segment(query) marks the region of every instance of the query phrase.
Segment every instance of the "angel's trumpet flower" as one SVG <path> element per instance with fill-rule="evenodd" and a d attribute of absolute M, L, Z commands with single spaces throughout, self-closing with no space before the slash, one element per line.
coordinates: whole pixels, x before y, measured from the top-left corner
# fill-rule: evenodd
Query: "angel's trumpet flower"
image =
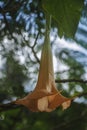
<path fill-rule="evenodd" d="M 25 106 L 30 110 L 35 112 L 39 111 L 43 111 L 50 112 L 57 108 L 58 106 L 62 105 L 63 107 L 63 109 L 65 109 L 70 106 L 71 101 L 70 99 L 65 97 L 61 95 L 59 91 L 57 90 L 54 77 L 53 64 L 52 53 L 50 43 L 49 36 L 49 32 L 50 31 L 46 30 L 45 40 L 44 43 L 41 56 L 40 68 L 39 73 L 38 80 L 36 86 L 34 90 L 31 94 L 29 94 L 23 98 L 15 101 L 16 104 L 20 104 Z"/>

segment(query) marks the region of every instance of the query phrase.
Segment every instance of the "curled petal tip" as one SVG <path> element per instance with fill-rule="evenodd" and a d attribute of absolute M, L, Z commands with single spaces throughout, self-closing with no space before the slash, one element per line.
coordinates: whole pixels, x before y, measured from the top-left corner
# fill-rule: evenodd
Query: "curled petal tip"
<path fill-rule="evenodd" d="M 63 103 L 62 102 L 62 106 L 63 110 L 67 109 L 71 104 L 71 100 L 69 98 L 69 100 Z"/>
<path fill-rule="evenodd" d="M 67 98 L 63 96 L 59 93 L 58 93 L 54 95 L 49 97 L 49 101 L 50 101 L 49 105 L 49 109 L 50 107 L 51 109 L 59 107 L 61 104 L 64 110 L 65 109 L 69 107 L 71 102 L 71 99 Z M 51 97 L 51 102 L 50 100 Z"/>

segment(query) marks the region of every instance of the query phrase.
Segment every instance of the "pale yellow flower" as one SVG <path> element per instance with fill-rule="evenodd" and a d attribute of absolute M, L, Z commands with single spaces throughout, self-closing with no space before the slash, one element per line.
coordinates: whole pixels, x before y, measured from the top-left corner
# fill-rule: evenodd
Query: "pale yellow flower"
<path fill-rule="evenodd" d="M 57 108 L 58 106 L 62 105 L 63 109 L 65 109 L 70 106 L 71 101 L 70 99 L 65 97 L 61 95 L 59 91 L 57 90 L 54 77 L 53 64 L 52 53 L 50 45 L 49 37 L 49 33 L 50 32 L 46 31 L 45 39 L 42 51 L 41 58 L 39 74 L 38 79 L 36 86 L 34 90 L 31 94 L 29 94 L 23 98 L 15 101 L 16 104 L 21 104 L 25 106 L 30 110 L 34 112 L 43 111 L 50 112 Z"/>

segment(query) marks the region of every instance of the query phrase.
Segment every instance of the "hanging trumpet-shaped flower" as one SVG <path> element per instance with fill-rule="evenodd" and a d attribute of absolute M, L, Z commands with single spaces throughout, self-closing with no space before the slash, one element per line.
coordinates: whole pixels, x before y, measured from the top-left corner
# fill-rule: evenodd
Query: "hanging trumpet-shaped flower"
<path fill-rule="evenodd" d="M 29 94 L 23 98 L 15 101 L 15 104 L 20 104 L 25 106 L 30 110 L 35 112 L 39 111 L 43 111 L 50 112 L 57 108 L 58 106 L 62 105 L 63 109 L 65 109 L 70 106 L 71 101 L 70 99 L 65 97 L 61 95 L 59 91 L 57 90 L 54 77 L 53 65 L 52 54 L 49 38 L 49 32 L 47 28 L 46 32 L 45 39 L 43 46 L 41 57 L 40 67 L 38 79 L 36 86 L 34 90 L 31 94 Z"/>

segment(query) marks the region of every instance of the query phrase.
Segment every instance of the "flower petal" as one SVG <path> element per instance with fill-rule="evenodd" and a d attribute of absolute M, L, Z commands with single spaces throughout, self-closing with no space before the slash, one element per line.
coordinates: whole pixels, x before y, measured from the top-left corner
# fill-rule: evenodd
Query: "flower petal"
<path fill-rule="evenodd" d="M 71 104 L 71 100 L 69 100 L 67 101 L 63 103 L 62 102 L 62 106 L 63 110 L 67 109 L 70 105 Z"/>
<path fill-rule="evenodd" d="M 50 112 L 54 110 L 55 109 L 52 109 L 48 108 L 49 103 L 48 96 L 46 97 L 44 97 L 40 99 L 38 99 L 38 107 L 39 111 L 40 111 L 43 112 L 41 111 Z"/>
<path fill-rule="evenodd" d="M 38 79 L 37 84 L 35 90 L 45 89 L 50 92 L 53 90 L 51 89 L 56 89 L 54 84 L 55 84 L 54 74 L 53 65 L 52 52 L 50 44 L 49 31 L 50 30 L 46 30 L 45 36 L 45 40 L 43 46 L 41 57 L 40 67 Z M 55 88 L 52 88 L 53 87 Z"/>
<path fill-rule="evenodd" d="M 28 100 L 25 98 L 21 99 L 17 100 L 16 99 L 15 104 L 22 105 L 26 107 L 30 110 L 34 112 L 38 112 L 39 111 L 38 108 L 37 104 L 38 100 L 34 99 L 32 100 Z"/>
<path fill-rule="evenodd" d="M 54 94 L 53 92 L 49 92 L 45 89 L 38 89 L 40 90 L 35 90 L 30 94 L 29 94 L 25 97 L 28 99 L 38 99 L 46 96 L 50 96 Z"/>
<path fill-rule="evenodd" d="M 49 96 L 49 108 L 52 109 L 53 109 L 61 105 L 63 106 L 63 110 L 64 109 L 70 106 L 71 100 L 70 99 L 63 96 L 59 93 L 56 94 L 52 96 Z"/>

